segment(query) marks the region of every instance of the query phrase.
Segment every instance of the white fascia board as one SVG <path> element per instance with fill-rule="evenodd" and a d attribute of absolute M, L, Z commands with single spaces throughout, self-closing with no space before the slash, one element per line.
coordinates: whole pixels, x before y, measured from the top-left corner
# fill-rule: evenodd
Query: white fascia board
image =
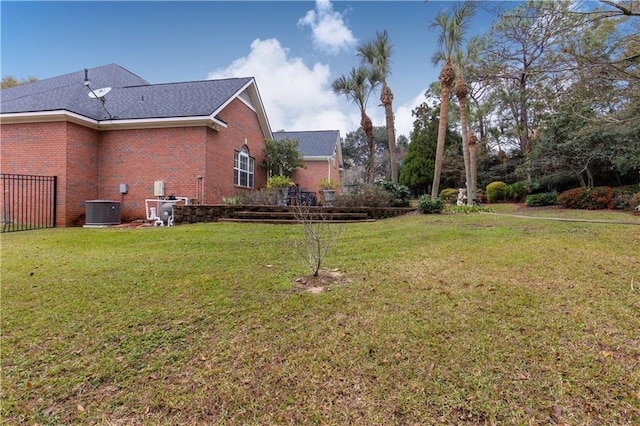
<path fill-rule="evenodd" d="M 98 122 L 101 129 L 132 129 L 155 128 L 182 127 L 207 126 L 217 131 L 222 127 L 227 127 L 226 124 L 210 116 L 195 116 L 191 117 L 180 117 L 158 118 L 139 119 L 119 120 L 106 120 Z"/>
<path fill-rule="evenodd" d="M 228 127 L 228 124 L 223 121 L 216 118 L 215 115 L 216 114 L 211 114 L 206 118 L 212 122 L 212 126 L 216 126 L 226 128 Z"/>
<path fill-rule="evenodd" d="M 65 110 L 57 110 L 53 111 L 32 112 L 16 113 L 8 113 L 0 114 L 0 121 L 4 124 L 33 123 L 68 121 L 95 129 L 99 128 L 99 121 L 87 117 Z"/>
<path fill-rule="evenodd" d="M 259 111 L 258 117 L 263 128 L 263 132 L 265 139 L 273 139 L 273 137 L 270 125 L 262 100 L 261 96 L 258 89 L 257 84 L 252 77 L 252 83 L 251 91 L 257 100 L 258 101 L 256 106 Z"/>
<path fill-rule="evenodd" d="M 257 112 L 254 106 L 247 102 L 244 98 L 239 96 L 238 99 L 249 108 L 253 111 L 257 113 Z"/>
<path fill-rule="evenodd" d="M 97 130 L 120 129 L 157 128 L 198 126 L 207 126 L 217 131 L 222 127 L 228 127 L 225 123 L 213 117 L 207 116 L 183 117 L 155 118 L 143 119 L 115 120 L 105 120 L 99 121 L 71 112 L 64 110 L 59 110 L 55 111 L 18 113 L 12 113 L 0 114 L 0 121 L 4 124 L 68 121 Z"/>

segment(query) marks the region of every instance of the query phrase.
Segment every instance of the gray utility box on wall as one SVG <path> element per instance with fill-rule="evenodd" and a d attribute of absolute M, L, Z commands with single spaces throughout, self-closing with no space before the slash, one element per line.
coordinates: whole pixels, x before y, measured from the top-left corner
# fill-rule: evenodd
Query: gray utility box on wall
<path fill-rule="evenodd" d="M 121 223 L 121 219 L 120 202 L 108 200 L 90 200 L 86 202 L 86 217 L 85 224 L 95 226 L 116 225 Z"/>

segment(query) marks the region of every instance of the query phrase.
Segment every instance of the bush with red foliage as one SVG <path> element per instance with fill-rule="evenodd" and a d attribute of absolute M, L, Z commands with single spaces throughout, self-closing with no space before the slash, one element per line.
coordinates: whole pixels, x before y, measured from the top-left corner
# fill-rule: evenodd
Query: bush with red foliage
<path fill-rule="evenodd" d="M 596 210 L 597 209 L 633 209 L 636 205 L 638 199 L 640 199 L 640 194 L 628 188 L 619 188 L 615 189 L 608 187 L 578 188 L 568 190 L 558 195 L 556 203 L 566 208 Z"/>

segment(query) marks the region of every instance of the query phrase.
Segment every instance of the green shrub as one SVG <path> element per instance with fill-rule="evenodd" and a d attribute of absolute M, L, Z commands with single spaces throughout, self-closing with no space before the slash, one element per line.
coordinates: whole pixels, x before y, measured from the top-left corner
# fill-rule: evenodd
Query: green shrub
<path fill-rule="evenodd" d="M 612 203 L 614 209 L 627 210 L 632 210 L 636 208 L 640 203 L 640 193 L 637 191 L 636 185 L 616 188 L 615 187 L 613 196 Z"/>
<path fill-rule="evenodd" d="M 293 180 L 287 176 L 281 175 L 274 175 L 268 179 L 267 184 L 267 189 L 286 188 L 294 184 Z"/>
<path fill-rule="evenodd" d="M 430 195 L 426 194 L 421 196 L 418 203 L 418 207 L 419 211 L 426 214 L 441 213 L 444 206 L 444 201 L 440 198 L 433 200 Z"/>
<path fill-rule="evenodd" d="M 487 185 L 486 190 L 486 194 L 488 203 L 494 203 L 499 201 L 504 200 L 507 184 L 498 180 Z"/>
<path fill-rule="evenodd" d="M 395 183 L 387 180 L 377 181 L 376 185 L 380 188 L 392 194 L 393 198 L 392 202 L 392 206 L 397 207 L 408 207 L 410 203 L 411 196 L 411 192 L 407 186 Z"/>
<path fill-rule="evenodd" d="M 558 194 L 554 192 L 549 192 L 547 193 L 533 194 L 526 197 L 525 205 L 529 207 L 538 207 L 555 205 L 557 200 Z"/>
<path fill-rule="evenodd" d="M 447 189 L 443 189 L 440 193 L 440 198 L 444 200 L 447 203 L 456 203 L 458 194 L 459 193 L 459 189 L 453 188 L 445 188 Z"/>
<path fill-rule="evenodd" d="M 596 209 L 614 209 L 615 203 L 613 202 L 614 192 L 611 187 L 596 187 L 594 188 L 577 188 L 566 191 L 560 194 L 557 199 L 557 204 L 561 205 L 567 208 L 595 210 Z"/>
<path fill-rule="evenodd" d="M 526 197 L 528 193 L 528 190 L 524 182 L 517 182 L 507 186 L 505 189 L 504 194 L 505 199 L 510 201 L 517 202 L 522 202 Z"/>
<path fill-rule="evenodd" d="M 334 181 L 330 179 L 323 178 L 318 182 L 318 186 L 321 191 L 324 190 L 329 190 L 333 189 L 334 190 L 338 189 L 341 185 L 341 183 L 339 182 Z"/>

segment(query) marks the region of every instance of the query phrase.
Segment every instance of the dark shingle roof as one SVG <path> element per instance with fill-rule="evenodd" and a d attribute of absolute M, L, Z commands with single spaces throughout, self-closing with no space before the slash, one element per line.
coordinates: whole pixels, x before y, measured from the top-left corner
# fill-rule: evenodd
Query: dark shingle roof
<path fill-rule="evenodd" d="M 339 139 L 339 130 L 324 130 L 322 131 L 287 131 L 273 132 L 273 138 L 276 140 L 287 138 L 299 141 L 299 150 L 306 157 L 330 157 L 333 155 L 335 146 Z"/>
<path fill-rule="evenodd" d="M 250 82 L 252 78 L 238 78 L 152 85 L 129 71 L 115 64 L 105 66 L 89 69 L 88 76 L 94 90 L 105 87 L 111 87 L 111 91 L 104 96 L 106 108 L 115 120 L 207 116 L 213 113 Z M 4 89 L 0 92 L 0 113 L 42 112 L 60 110 L 65 110 L 97 120 L 105 120 L 110 118 L 100 101 L 89 97 L 89 88 L 84 85 L 84 70 L 74 73 L 42 80 L 16 87 Z"/>

